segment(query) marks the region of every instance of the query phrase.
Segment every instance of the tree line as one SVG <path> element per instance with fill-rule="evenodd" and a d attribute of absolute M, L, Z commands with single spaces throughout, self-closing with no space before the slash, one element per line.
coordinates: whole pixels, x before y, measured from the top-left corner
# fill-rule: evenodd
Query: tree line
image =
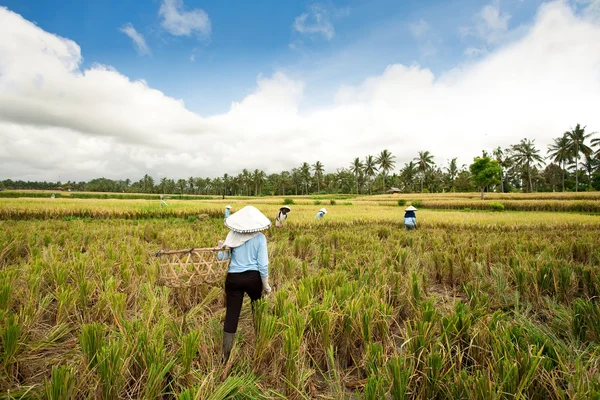
<path fill-rule="evenodd" d="M 420 151 L 416 157 L 397 168 L 396 158 L 387 148 L 375 156 L 356 157 L 347 167 L 326 173 L 324 164 L 320 161 L 312 163 L 304 162 L 299 166 L 280 173 L 268 174 L 259 169 L 252 170 L 244 169 L 236 175 L 225 174 L 221 177 L 213 178 L 191 177 L 177 180 L 164 177 L 156 181 L 146 173 L 139 181 L 98 178 L 85 182 L 32 182 L 5 180 L 0 182 L 0 187 L 7 189 L 21 189 L 54 190 L 58 188 L 81 191 L 240 196 L 332 194 L 362 194 L 385 193 L 392 187 L 404 192 L 466 192 L 478 190 L 492 190 L 500 192 L 571 191 L 600 190 L 600 140 L 579 124 L 553 140 L 545 155 L 535 146 L 535 141 L 526 138 L 506 148 L 498 147 L 490 151 L 485 150 L 474 160 L 487 158 L 500 168 L 494 169 L 500 176 L 486 182 L 494 183 L 483 186 L 468 165 L 458 165 L 457 158 L 450 159 L 446 165 L 437 165 L 430 151 Z"/>

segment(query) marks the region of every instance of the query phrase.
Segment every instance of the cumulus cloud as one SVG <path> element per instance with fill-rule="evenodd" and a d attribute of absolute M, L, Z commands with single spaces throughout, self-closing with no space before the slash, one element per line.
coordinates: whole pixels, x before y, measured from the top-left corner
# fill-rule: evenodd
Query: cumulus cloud
<path fill-rule="evenodd" d="M 144 39 L 143 35 L 138 32 L 131 23 L 127 23 L 122 27 L 119 30 L 126 35 L 131 38 L 138 53 L 142 55 L 150 55 L 150 50 L 146 43 L 145 39 Z"/>
<path fill-rule="evenodd" d="M 151 88 L 144 81 L 133 81 L 109 67 L 98 65 L 82 69 L 80 47 L 72 41 L 47 32 L 4 8 L 0 9 L 0 42 L 0 157 L 3 177 L 27 179 L 87 179 L 98 176 L 139 179 L 146 172 L 156 177 L 217 176 L 239 172 L 243 168 L 260 168 L 269 173 L 291 168 L 302 162 L 321 160 L 329 171 L 345 166 L 354 157 L 377 153 L 386 147 L 396 156 L 399 164 L 410 160 L 421 150 L 430 150 L 439 164 L 452 157 L 459 157 L 459 163 L 467 163 L 482 150 L 516 143 L 523 137 L 534 139 L 542 151 L 552 138 L 577 123 L 585 124 L 593 131 L 600 129 L 600 25 L 577 16 L 563 1 L 542 5 L 529 30 L 517 40 L 487 53 L 483 56 L 439 75 L 420 65 L 390 65 L 380 74 L 366 78 L 359 85 L 342 85 L 329 105 L 307 111 L 302 106 L 312 101 L 305 93 L 305 84 L 281 72 L 259 77 L 254 91 L 244 98 L 232 103 L 230 110 L 224 114 L 202 117 L 188 111 L 183 103 Z"/>
<path fill-rule="evenodd" d="M 316 4 L 311 6 L 310 5 L 308 12 L 303 13 L 297 17 L 295 19 L 293 26 L 294 30 L 302 34 L 314 36 L 321 36 L 330 41 L 335 36 L 335 30 L 328 11 L 325 7 Z"/>
<path fill-rule="evenodd" d="M 204 37 L 208 37 L 211 32 L 211 23 L 208 14 L 201 9 L 194 9 L 186 12 L 183 0 L 163 0 L 159 10 L 159 14 L 162 18 L 162 25 L 170 34 L 177 36 L 190 36 L 195 33 Z"/>

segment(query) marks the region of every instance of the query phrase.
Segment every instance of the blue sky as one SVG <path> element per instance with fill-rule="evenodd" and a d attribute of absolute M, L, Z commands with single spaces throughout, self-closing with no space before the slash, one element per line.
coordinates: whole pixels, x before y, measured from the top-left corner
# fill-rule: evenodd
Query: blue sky
<path fill-rule="evenodd" d="M 32 0 L 0 0 L 0 3 L 46 30 L 75 41 L 81 46 L 84 59 L 84 67 L 94 63 L 108 64 L 133 79 L 145 79 L 150 85 L 173 97 L 183 99 L 189 109 L 203 116 L 226 111 L 232 101 L 240 100 L 254 88 L 257 75 L 283 70 L 293 78 L 304 79 L 310 88 L 306 93 L 317 103 L 327 101 L 341 83 L 357 83 L 366 76 L 381 73 L 388 64 L 417 62 L 438 74 L 467 58 L 463 50 L 480 45 L 481 39 L 475 36 L 461 37 L 459 28 L 472 25 L 474 16 L 486 3 L 478 0 L 416 0 L 340 1 L 320 3 L 309 1 L 253 1 L 185 0 L 185 10 L 203 9 L 210 19 L 211 31 L 208 37 L 170 35 L 161 25 L 159 0 L 136 1 L 132 0 L 64 0 L 60 1 Z M 328 38 L 321 34 L 302 34 L 293 28 L 296 17 L 310 11 L 316 3 L 326 11 L 334 30 L 334 37 Z M 510 13 L 509 26 L 517 26 L 529 22 L 534 15 L 540 0 L 504 0 L 500 3 L 504 12 Z M 152 54 L 142 56 L 136 52 L 130 39 L 118 29 L 129 22 L 144 38 Z M 429 28 L 422 38 L 414 38 L 409 27 L 423 20 Z M 435 53 L 429 55 L 425 46 L 431 47 Z"/>
<path fill-rule="evenodd" d="M 323 161 L 327 172 L 348 166 L 349 161 L 388 149 L 395 157 L 399 169 L 420 151 L 429 150 L 440 167 L 456 156 L 460 164 L 467 164 L 484 149 L 510 146 L 525 137 L 535 140 L 543 155 L 550 141 L 578 122 L 600 132 L 600 0 L 530 0 L 312 1 L 102 0 L 0 0 L 0 178 L 22 179 L 77 180 L 99 177 L 138 179 L 148 172 L 156 178 L 235 175 L 243 168 L 280 172 L 306 162 Z"/>

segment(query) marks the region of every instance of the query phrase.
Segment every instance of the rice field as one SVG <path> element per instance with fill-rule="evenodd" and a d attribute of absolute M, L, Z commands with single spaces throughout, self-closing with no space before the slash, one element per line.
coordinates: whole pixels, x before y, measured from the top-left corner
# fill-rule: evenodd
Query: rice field
<path fill-rule="evenodd" d="M 270 280 L 275 292 L 258 304 L 253 315 L 248 301 L 244 304 L 230 364 L 221 364 L 221 335 L 224 310 L 222 288 L 170 289 L 158 285 L 156 250 L 213 246 L 228 233 L 221 218 L 225 203 L 237 209 L 251 203 L 273 219 L 284 198 L 262 198 L 255 200 L 173 200 L 162 210 L 156 200 L 0 199 L 0 392 L 4 398 L 93 399 L 163 398 L 168 399 L 428 399 L 437 398 L 492 399 L 496 398 L 583 399 L 600 398 L 600 216 L 584 212 L 568 213 L 547 205 L 549 212 L 481 211 L 435 207 L 418 211 L 419 231 L 404 232 L 399 196 L 375 196 L 340 200 L 296 198 L 286 228 L 266 231 L 270 257 Z M 489 201 L 545 203 L 582 201 L 598 205 L 599 199 L 586 193 L 584 198 L 534 198 L 521 195 Z M 411 194 L 405 200 L 440 203 L 477 202 L 477 198 Z M 324 222 L 312 219 L 321 206 L 329 210 Z"/>

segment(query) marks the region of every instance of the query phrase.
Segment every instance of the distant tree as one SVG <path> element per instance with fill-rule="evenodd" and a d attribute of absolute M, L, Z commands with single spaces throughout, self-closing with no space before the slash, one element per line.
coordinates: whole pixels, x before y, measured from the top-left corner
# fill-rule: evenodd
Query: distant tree
<path fill-rule="evenodd" d="M 543 160 L 539 154 L 539 150 L 535 148 L 534 140 L 522 139 L 520 143 L 512 146 L 513 155 L 512 156 L 516 166 L 520 168 L 524 168 L 528 176 L 529 192 L 533 192 L 532 175 L 531 176 L 532 168 L 542 164 Z"/>
<path fill-rule="evenodd" d="M 320 192 L 320 185 L 322 178 L 322 177 L 324 170 L 324 165 L 319 161 L 317 161 L 312 167 L 315 175 L 314 175 L 317 182 L 317 192 Z"/>
<path fill-rule="evenodd" d="M 178 179 L 177 184 L 177 186 L 179 189 L 180 194 L 184 194 L 185 190 L 187 184 L 185 179 Z"/>
<path fill-rule="evenodd" d="M 455 187 L 454 183 L 456 179 L 459 172 L 457 165 L 457 158 L 453 158 L 449 163 L 449 165 L 446 170 L 447 173 L 449 186 L 451 191 L 453 192 L 455 191 Z"/>
<path fill-rule="evenodd" d="M 385 178 L 390 170 L 394 168 L 395 164 L 394 157 L 389 150 L 385 149 L 379 155 L 376 160 L 376 162 L 379 166 L 379 170 L 381 171 L 383 180 L 383 193 L 385 194 L 386 185 L 385 184 Z"/>
<path fill-rule="evenodd" d="M 563 192 L 564 190 L 564 170 L 558 165 L 554 163 L 549 163 L 543 171 L 542 175 L 546 183 L 551 189 L 553 192 L 556 191 L 556 186 L 560 185 L 561 181 L 563 182 Z"/>
<path fill-rule="evenodd" d="M 362 174 L 363 170 L 363 164 L 360 158 L 356 157 L 352 163 L 350 167 L 350 171 L 354 174 L 356 186 L 356 194 L 360 193 L 359 192 L 359 176 Z"/>
<path fill-rule="evenodd" d="M 490 186 L 499 184 L 500 180 L 501 168 L 496 160 L 490 160 L 490 158 L 486 156 L 487 157 L 476 157 L 473 164 L 470 165 L 471 178 L 474 186 L 479 187 L 481 191 L 481 200 L 484 199 L 485 188 Z"/>
<path fill-rule="evenodd" d="M 417 165 L 412 161 L 408 162 L 410 163 L 405 163 L 403 168 L 400 170 L 399 179 L 403 187 L 403 190 L 412 192 L 416 189 L 414 187 L 416 178 L 418 171 Z"/>
<path fill-rule="evenodd" d="M 570 148 L 570 140 L 566 132 L 562 137 L 552 139 L 555 143 L 550 144 L 548 148 L 548 154 L 551 160 L 557 163 L 562 166 L 562 191 L 565 192 L 565 167 L 566 163 L 570 163 L 572 160 L 572 154 Z"/>
<path fill-rule="evenodd" d="M 592 139 L 591 142 L 592 147 L 597 147 L 599 148 L 595 151 L 594 156 L 596 159 L 600 159 L 600 138 L 594 138 L 596 139 Z"/>
<path fill-rule="evenodd" d="M 421 184 L 421 192 L 423 192 L 423 187 L 426 171 L 434 165 L 433 156 L 429 151 L 420 151 L 417 158 L 415 158 L 418 168 L 420 172 Z"/>
<path fill-rule="evenodd" d="M 579 183 L 578 176 L 578 172 L 579 160 L 580 154 L 587 155 L 591 154 L 592 150 L 585 143 L 586 139 L 590 138 L 592 135 L 592 133 L 586 133 L 585 130 L 586 126 L 582 127 L 578 123 L 575 128 L 573 128 L 565 133 L 569 140 L 569 147 L 571 154 L 575 159 L 575 163 L 576 193 L 578 190 Z"/>
<path fill-rule="evenodd" d="M 311 179 L 311 175 L 310 173 L 311 169 L 310 165 L 306 162 L 305 162 L 301 165 L 300 170 L 302 180 L 305 190 L 305 194 L 309 194 L 309 187 Z"/>
<path fill-rule="evenodd" d="M 372 194 L 372 182 L 374 177 L 375 177 L 378 170 L 377 168 L 377 164 L 375 158 L 371 155 L 369 155 L 365 157 L 364 166 L 364 172 L 366 177 L 368 181 L 369 189 L 369 194 Z"/>

